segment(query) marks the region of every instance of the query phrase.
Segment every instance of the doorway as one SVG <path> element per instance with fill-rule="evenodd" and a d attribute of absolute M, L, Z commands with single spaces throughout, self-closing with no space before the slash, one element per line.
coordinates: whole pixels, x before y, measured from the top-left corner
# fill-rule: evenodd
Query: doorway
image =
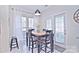
<path fill-rule="evenodd" d="M 54 26 L 55 30 L 54 28 L 55 34 L 55 38 L 54 36 L 55 40 L 55 48 L 61 52 L 63 52 L 65 49 L 65 14 L 58 14 L 60 15 L 56 15 L 54 19 Z"/>

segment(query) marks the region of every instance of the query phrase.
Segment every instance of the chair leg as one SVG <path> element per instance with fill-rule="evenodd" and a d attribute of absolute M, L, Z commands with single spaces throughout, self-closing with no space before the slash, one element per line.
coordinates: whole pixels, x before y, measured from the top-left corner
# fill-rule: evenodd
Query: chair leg
<path fill-rule="evenodd" d="M 26 46 L 28 46 L 28 33 L 26 33 Z"/>
<path fill-rule="evenodd" d="M 51 44 L 50 42 L 51 49 L 51 53 L 54 52 L 54 42 L 52 38 L 51 40 Z"/>
<path fill-rule="evenodd" d="M 40 46 L 40 50 L 42 50 L 42 43 Z"/>
<path fill-rule="evenodd" d="M 10 51 L 12 51 L 12 42 L 10 46 Z"/>
<path fill-rule="evenodd" d="M 26 39 L 27 43 L 26 43 L 28 47 L 28 36 Z"/>
<path fill-rule="evenodd" d="M 47 44 L 45 44 L 45 54 L 47 51 Z"/>
<path fill-rule="evenodd" d="M 10 51 L 12 51 L 12 43 L 13 39 L 11 39 L 10 47 Z"/>
<path fill-rule="evenodd" d="M 29 39 L 29 52 L 30 50 L 30 37 Z"/>
<path fill-rule="evenodd" d="M 33 38 L 32 40 L 32 54 L 33 52 L 34 45 L 33 42 Z"/>
<path fill-rule="evenodd" d="M 47 51 L 47 43 L 46 42 L 47 38 L 46 36 L 45 43 L 45 54 Z"/>
<path fill-rule="evenodd" d="M 18 50 L 19 48 L 17 38 L 16 39 L 16 43 Z"/>

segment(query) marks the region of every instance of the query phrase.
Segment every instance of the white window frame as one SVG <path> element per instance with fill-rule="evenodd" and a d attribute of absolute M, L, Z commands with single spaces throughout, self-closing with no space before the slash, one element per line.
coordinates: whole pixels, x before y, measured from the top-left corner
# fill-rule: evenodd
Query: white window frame
<path fill-rule="evenodd" d="M 34 29 L 34 19 L 35 18 L 31 17 L 28 17 L 28 26 L 29 29 Z M 31 21 L 29 22 L 29 19 L 31 18 L 33 20 Z M 30 22 L 31 22 L 31 24 L 29 24 Z"/>
<path fill-rule="evenodd" d="M 27 17 L 23 16 L 21 17 L 22 27 L 22 31 L 26 31 L 27 23 L 26 24 L 27 20 Z M 26 18 L 25 22 L 24 23 L 22 17 Z"/>
<path fill-rule="evenodd" d="M 46 29 L 51 30 L 52 30 L 52 18 L 48 18 L 47 20 L 46 18 Z"/>

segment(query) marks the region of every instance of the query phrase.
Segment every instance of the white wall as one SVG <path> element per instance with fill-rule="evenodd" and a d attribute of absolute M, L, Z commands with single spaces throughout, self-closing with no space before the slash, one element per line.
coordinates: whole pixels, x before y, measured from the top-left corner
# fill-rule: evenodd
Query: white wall
<path fill-rule="evenodd" d="M 18 17 L 23 16 L 28 17 L 32 17 L 32 14 L 28 13 L 24 11 L 21 11 L 21 10 L 17 8 L 17 10 L 15 7 L 15 11 L 11 11 L 13 10 L 10 8 L 14 8 L 12 6 L 4 5 L 5 6 L 0 6 L 0 24 L 1 22 L 0 26 L 1 24 L 1 29 L 0 42 L 0 52 L 10 52 L 10 40 L 13 35 L 17 33 L 13 32 L 16 30 L 17 31 L 15 27 L 14 29 L 14 25 L 16 18 L 16 16 L 20 16 Z M 16 21 L 19 22 L 19 20 Z M 21 19 L 20 20 L 21 22 Z M 19 32 L 18 31 L 18 33 L 19 33 Z"/>
<path fill-rule="evenodd" d="M 7 5 L 5 6 L 0 6 L 0 14 L 1 26 L 1 33 L 0 46 L 0 52 L 9 52 L 9 25 L 8 21 L 9 9 Z"/>
<path fill-rule="evenodd" d="M 61 5 L 63 6 L 52 6 L 52 7 L 47 9 L 47 10 L 42 13 L 43 17 L 42 15 L 43 19 L 44 20 L 45 20 L 49 17 L 52 17 L 53 23 L 54 21 L 54 16 L 60 14 L 64 13 L 65 15 L 65 22 L 66 26 L 65 24 L 66 28 L 66 33 L 65 46 L 67 50 L 74 49 L 74 51 L 75 51 L 79 50 L 79 24 L 74 21 L 73 19 L 73 15 L 75 11 L 79 8 L 79 6 L 67 6 Z M 53 24 L 54 26 L 54 23 Z M 54 27 L 53 28 L 54 30 Z"/>
<path fill-rule="evenodd" d="M 1 14 L 0 14 L 0 42 L 1 42 Z M 0 46 L 1 46 L 1 43 Z M 1 49 L 0 49 L 1 52 Z M 1 47 L 0 47 L 1 48 Z"/>

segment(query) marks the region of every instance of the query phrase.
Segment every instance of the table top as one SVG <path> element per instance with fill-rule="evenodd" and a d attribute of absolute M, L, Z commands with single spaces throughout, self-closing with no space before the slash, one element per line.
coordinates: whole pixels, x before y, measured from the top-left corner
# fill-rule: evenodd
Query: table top
<path fill-rule="evenodd" d="M 46 34 L 46 32 L 33 32 L 31 33 L 37 36 L 41 36 Z"/>

